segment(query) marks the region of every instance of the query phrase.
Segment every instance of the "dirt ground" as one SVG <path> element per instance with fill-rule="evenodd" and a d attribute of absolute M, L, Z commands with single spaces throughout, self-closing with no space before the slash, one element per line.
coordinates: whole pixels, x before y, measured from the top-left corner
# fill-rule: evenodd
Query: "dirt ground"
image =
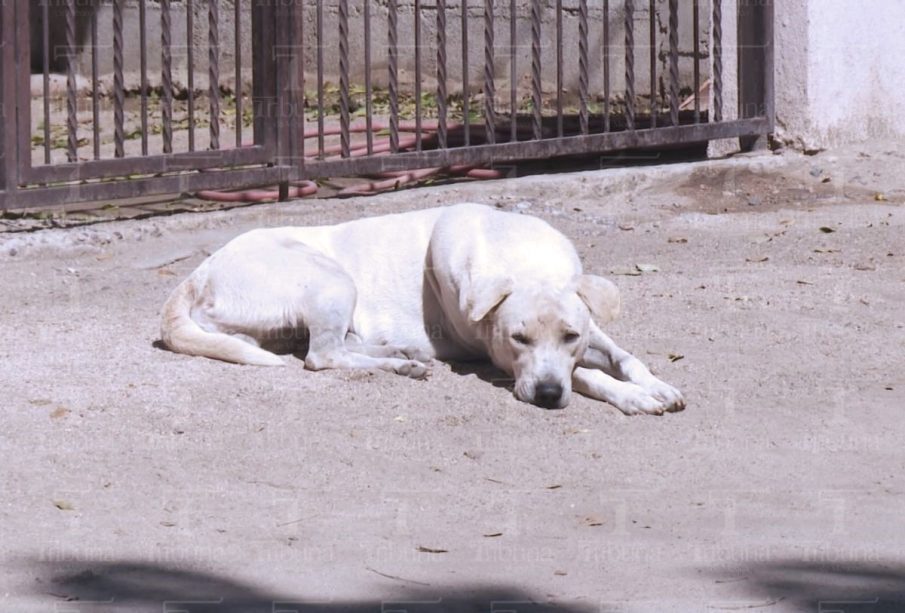
<path fill-rule="evenodd" d="M 424 188 L 367 199 L 308 201 L 71 228 L 0 234 L 0 389 L 4 409 L 0 443 L 0 610 L 20 612 L 514 611 L 639 612 L 762 610 L 872 612 L 905 610 L 905 459 L 902 444 L 905 373 L 905 147 L 879 144 L 807 157 L 792 153 Z M 179 279 L 232 236 L 261 225 L 326 223 L 465 200 L 479 201 L 543 217 L 575 241 L 588 270 L 609 275 L 623 291 L 623 317 L 607 328 L 613 337 L 686 395 L 688 410 L 667 416 L 626 418 L 610 406 L 577 396 L 566 410 L 547 411 L 516 401 L 497 372 L 482 366 L 436 364 L 430 381 L 415 381 L 385 373 L 307 372 L 297 360 L 284 370 L 240 367 L 156 349 L 159 308 Z"/>

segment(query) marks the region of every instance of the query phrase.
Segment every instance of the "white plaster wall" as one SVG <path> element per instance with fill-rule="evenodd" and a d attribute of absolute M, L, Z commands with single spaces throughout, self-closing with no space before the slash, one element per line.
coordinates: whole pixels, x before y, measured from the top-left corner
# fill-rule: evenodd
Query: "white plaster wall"
<path fill-rule="evenodd" d="M 905 108 L 905 0 L 776 0 L 776 138 L 791 145 L 807 149 L 830 147 L 837 144 L 883 138 L 905 138 L 905 129 L 901 109 Z"/>
<path fill-rule="evenodd" d="M 809 56 L 808 99 L 814 136 L 821 145 L 831 145 L 837 142 L 883 137 L 904 137 L 905 133 L 902 111 L 905 106 L 905 2 L 901 0 L 860 0 L 856 3 L 846 0 L 811 0 L 809 7 Z"/>

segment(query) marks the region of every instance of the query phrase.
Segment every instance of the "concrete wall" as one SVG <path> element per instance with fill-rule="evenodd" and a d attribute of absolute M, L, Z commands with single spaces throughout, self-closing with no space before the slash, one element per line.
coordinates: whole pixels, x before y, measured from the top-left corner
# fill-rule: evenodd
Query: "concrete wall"
<path fill-rule="evenodd" d="M 839 143 L 864 141 L 870 139 L 905 138 L 905 123 L 901 118 L 905 105 L 905 3 L 901 0 L 860 0 L 856 3 L 849 0 L 783 0 L 776 2 L 776 60 L 777 138 L 791 145 L 807 149 L 825 148 Z"/>

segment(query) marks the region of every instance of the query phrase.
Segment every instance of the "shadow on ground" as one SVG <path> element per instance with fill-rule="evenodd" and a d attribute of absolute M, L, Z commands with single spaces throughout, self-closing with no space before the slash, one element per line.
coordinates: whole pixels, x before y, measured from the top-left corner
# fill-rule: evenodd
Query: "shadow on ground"
<path fill-rule="evenodd" d="M 589 613 L 599 610 L 590 606 L 535 601 L 529 594 L 517 589 L 484 585 L 453 588 L 404 585 L 417 583 L 385 575 L 374 579 L 398 582 L 389 599 L 319 601 L 305 598 L 304 594 L 284 594 L 270 593 L 243 582 L 215 574 L 143 562 L 83 562 L 37 563 L 36 571 L 40 577 L 33 592 L 36 597 L 54 599 L 56 610 L 70 610 L 85 613 L 155 612 L 160 613 L 378 613 L 390 611 L 397 613 L 493 613 Z"/>
<path fill-rule="evenodd" d="M 761 602 L 760 606 L 782 603 L 783 610 L 811 611 L 817 613 L 905 613 L 905 565 L 898 563 L 889 563 L 853 561 L 812 561 L 787 559 L 747 565 L 734 570 L 737 575 L 737 581 L 748 587 L 752 593 L 752 602 Z"/>

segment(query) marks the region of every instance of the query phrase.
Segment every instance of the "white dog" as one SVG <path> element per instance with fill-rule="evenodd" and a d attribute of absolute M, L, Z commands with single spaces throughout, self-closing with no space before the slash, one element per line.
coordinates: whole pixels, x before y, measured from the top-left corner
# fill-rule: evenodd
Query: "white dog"
<path fill-rule="evenodd" d="M 208 258 L 176 288 L 163 308 L 162 340 L 173 351 L 245 364 L 279 366 L 285 362 L 267 348 L 308 339 L 305 367 L 315 370 L 330 368 L 378 368 L 421 379 L 429 373 L 426 361 L 488 359 L 515 378 L 515 397 L 547 408 L 565 408 L 573 390 L 610 403 L 627 414 L 660 414 L 685 408 L 681 393 L 654 376 L 638 359 L 618 347 L 598 326 L 613 319 L 619 311 L 619 290 L 605 278 L 584 274 L 575 249 L 563 235 L 539 219 L 469 203 L 358 220 L 332 226 L 257 229 L 239 236 Z"/>

